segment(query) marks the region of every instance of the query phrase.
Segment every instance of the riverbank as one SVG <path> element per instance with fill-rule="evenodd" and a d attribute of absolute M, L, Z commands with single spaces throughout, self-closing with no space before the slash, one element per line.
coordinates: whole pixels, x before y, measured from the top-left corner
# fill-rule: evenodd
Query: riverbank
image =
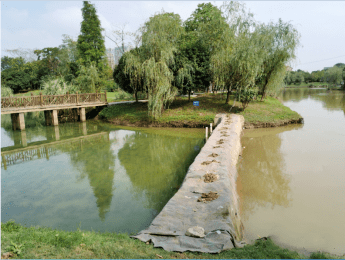
<path fill-rule="evenodd" d="M 262 102 L 258 100 L 251 102 L 244 112 L 241 105 L 238 101 L 232 109 L 233 101 L 230 101 L 229 104 L 225 104 L 225 94 L 207 94 L 194 97 L 189 101 L 184 97 L 177 97 L 168 109 L 165 110 L 160 118 L 155 122 L 151 122 L 148 117 L 147 104 L 145 103 L 120 104 L 107 107 L 101 111 L 98 118 L 115 125 L 145 127 L 179 127 L 200 128 L 205 127 L 214 122 L 215 115 L 219 113 L 229 113 L 231 108 L 231 113 L 238 114 L 244 116 L 245 120 L 244 128 L 273 127 L 302 122 L 301 116 L 284 105 L 278 100 L 269 96 Z M 193 106 L 193 101 L 199 101 L 199 106 Z M 230 99 L 233 100 L 233 95 Z"/>
<path fill-rule="evenodd" d="M 7 258 L 38 259 L 86 259 L 90 258 L 117 259 L 141 258 L 162 259 L 236 259 L 242 258 L 253 259 L 264 258 L 268 259 L 289 258 L 295 259 L 312 258 L 310 259 L 324 258 L 335 259 L 331 256 L 323 253 L 313 253 L 308 257 L 293 251 L 279 247 L 270 239 L 264 239 L 258 240 L 252 245 L 247 245 L 242 248 L 236 248 L 216 254 L 184 252 L 185 253 L 167 252 L 160 248 L 154 248 L 151 243 L 146 244 L 136 239 L 131 239 L 128 234 L 102 233 L 78 230 L 73 232 L 65 231 L 43 227 L 25 227 L 14 222 L 10 221 L 6 223 L 1 223 L 1 254 L 3 259 Z"/>

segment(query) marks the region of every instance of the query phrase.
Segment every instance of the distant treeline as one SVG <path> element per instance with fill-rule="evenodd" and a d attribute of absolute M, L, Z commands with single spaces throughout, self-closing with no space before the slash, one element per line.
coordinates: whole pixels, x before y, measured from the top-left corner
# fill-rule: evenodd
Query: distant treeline
<path fill-rule="evenodd" d="M 330 86 L 337 86 L 342 85 L 344 88 L 345 76 L 345 63 L 338 63 L 331 67 L 327 67 L 321 70 L 314 71 L 310 73 L 302 70 L 293 71 L 289 71 L 286 75 L 284 81 L 288 85 L 300 85 L 304 83 L 308 84 L 312 82 L 322 82 L 326 83 Z"/>

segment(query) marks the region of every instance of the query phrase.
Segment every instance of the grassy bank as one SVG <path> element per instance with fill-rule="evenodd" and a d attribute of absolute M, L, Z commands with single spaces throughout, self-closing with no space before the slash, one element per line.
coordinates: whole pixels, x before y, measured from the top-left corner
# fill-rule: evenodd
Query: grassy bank
<path fill-rule="evenodd" d="M 303 255 L 300 255 L 296 252 L 281 248 L 273 243 L 270 239 L 266 240 L 259 240 L 253 245 L 248 245 L 243 248 L 237 248 L 217 254 L 194 253 L 190 252 L 179 253 L 175 252 L 167 252 L 160 248 L 154 248 L 152 244 L 146 244 L 138 240 L 130 238 L 128 234 L 104 233 L 99 233 L 79 230 L 70 232 L 41 227 L 25 227 L 10 221 L 6 223 L 1 223 L 1 252 L 2 258 L 47 259 L 68 259 L 72 258 L 77 259 L 121 258 L 180 259 L 236 259 L 245 258 L 249 259 L 254 258 L 286 258 L 290 259 L 303 258 L 307 257 Z M 333 258 L 323 253 L 313 253 L 309 258 Z"/>
<path fill-rule="evenodd" d="M 328 87 L 328 83 L 326 82 L 316 82 L 306 83 L 304 82 L 298 85 L 292 84 L 293 85 L 288 85 L 285 87 L 289 88 L 293 88 L 306 87 L 312 86 L 319 87 Z"/>
<path fill-rule="evenodd" d="M 229 113 L 234 101 L 230 101 L 229 104 L 225 104 L 225 94 L 209 94 L 191 98 L 191 101 L 183 97 L 177 97 L 170 107 L 164 111 L 161 117 L 155 122 L 151 122 L 148 117 L 147 104 L 143 103 L 121 104 L 108 107 L 102 110 L 99 116 L 99 118 L 118 125 L 141 126 L 183 127 L 202 127 L 207 126 L 214 121 L 214 118 L 217 113 Z M 289 123 L 297 123 L 301 116 L 297 113 L 286 107 L 276 99 L 268 97 L 262 102 L 257 100 L 250 103 L 244 112 L 239 102 L 236 102 L 234 107 L 232 108 L 231 113 L 235 113 L 243 115 L 245 119 L 245 125 L 247 128 L 252 127 L 266 127 L 283 125 Z M 199 106 L 193 106 L 193 101 L 199 101 Z"/>

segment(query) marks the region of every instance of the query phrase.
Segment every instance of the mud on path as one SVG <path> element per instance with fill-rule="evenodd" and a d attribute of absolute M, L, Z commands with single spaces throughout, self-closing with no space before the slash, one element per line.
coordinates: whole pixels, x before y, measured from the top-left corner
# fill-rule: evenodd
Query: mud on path
<path fill-rule="evenodd" d="M 204 178 L 204 182 L 206 183 L 210 183 L 215 181 L 218 180 L 218 176 L 216 174 L 210 173 L 208 173 L 203 176 Z"/>
<path fill-rule="evenodd" d="M 207 203 L 206 202 L 212 201 L 218 198 L 219 196 L 217 192 L 213 192 L 211 191 L 208 193 L 202 193 L 201 197 L 196 201 L 201 202 Z"/>

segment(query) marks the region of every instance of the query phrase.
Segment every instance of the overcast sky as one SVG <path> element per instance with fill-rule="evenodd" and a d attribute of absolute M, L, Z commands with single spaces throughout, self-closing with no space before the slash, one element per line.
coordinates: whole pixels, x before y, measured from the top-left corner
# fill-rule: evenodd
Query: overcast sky
<path fill-rule="evenodd" d="M 288 21 L 296 27 L 301 35 L 301 46 L 297 52 L 297 59 L 292 66 L 294 70 L 300 69 L 308 71 L 319 70 L 333 65 L 340 62 L 345 63 L 345 1 L 306 1 L 302 2 L 296 1 L 244 1 L 246 5 L 255 15 L 256 20 L 262 22 L 276 21 L 280 18 L 284 21 Z M 68 34 L 76 39 L 80 31 L 82 1 L 1 1 L 1 56 L 8 55 L 4 50 L 21 48 L 28 49 L 41 49 L 45 47 L 56 47 L 62 44 L 62 34 Z M 201 1 L 91 1 L 96 7 L 103 28 L 110 37 L 113 27 L 126 24 L 126 30 L 135 32 L 151 15 L 162 10 L 179 14 L 183 21 L 189 17 Z M 106 37 L 106 48 L 114 48 L 115 44 Z M 218 1 L 211 4 L 219 6 L 223 3 Z M 206 3 L 211 1 L 203 1 Z"/>

